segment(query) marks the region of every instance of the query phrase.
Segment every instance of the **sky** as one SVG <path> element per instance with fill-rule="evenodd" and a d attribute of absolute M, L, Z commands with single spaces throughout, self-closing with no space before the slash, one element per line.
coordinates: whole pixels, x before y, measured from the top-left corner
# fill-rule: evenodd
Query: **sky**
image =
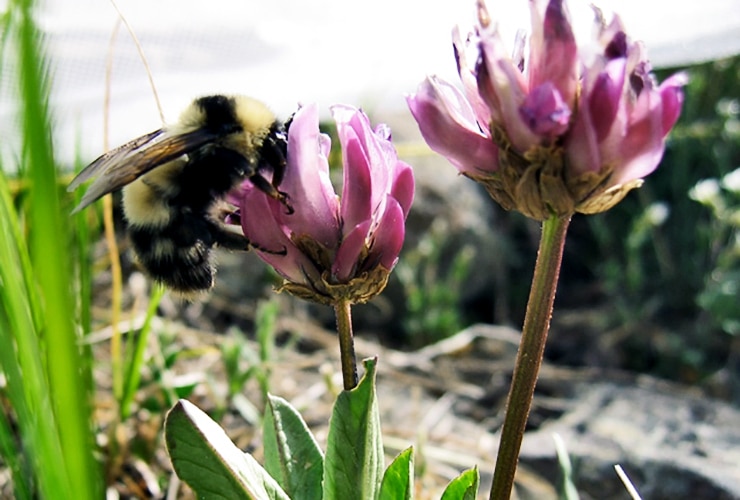
<path fill-rule="evenodd" d="M 118 7 L 141 42 L 168 122 L 176 120 L 179 113 L 195 96 L 219 93 L 243 93 L 266 101 L 279 115 L 288 116 L 299 103 L 317 102 L 326 116 L 330 105 L 339 102 L 361 106 L 374 113 L 404 111 L 404 95 L 412 92 L 428 73 L 456 80 L 450 40 L 451 28 L 458 23 L 465 33 L 475 20 L 475 0 L 281 0 L 118 0 Z M 146 72 L 128 32 L 121 26 L 113 45 L 110 40 L 119 16 L 109 0 L 46 0 L 39 12 L 40 23 L 47 36 L 47 45 L 52 64 L 56 141 L 61 161 L 70 161 L 79 147 L 83 158 L 93 158 L 103 151 L 103 106 L 106 60 L 112 47 L 109 146 L 114 146 L 162 126 Z M 593 0 L 609 16 L 616 7 L 632 38 L 645 41 L 654 66 L 671 66 L 740 54 L 740 18 L 737 0 L 704 0 L 700 2 L 657 0 Z M 504 39 L 513 41 L 516 30 L 529 28 L 527 0 L 487 0 L 492 19 L 498 20 Z M 593 15 L 586 0 L 568 1 L 577 36 L 584 39 L 590 35 Z M 12 102 L 6 90 L 0 94 L 0 136 L 7 138 L 14 134 Z M 6 88 L 11 74 L 0 75 Z"/>

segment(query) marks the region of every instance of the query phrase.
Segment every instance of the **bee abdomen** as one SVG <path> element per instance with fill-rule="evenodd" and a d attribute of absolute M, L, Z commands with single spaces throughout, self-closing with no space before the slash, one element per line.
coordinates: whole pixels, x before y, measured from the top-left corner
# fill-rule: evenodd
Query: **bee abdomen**
<path fill-rule="evenodd" d="M 177 217 L 174 223 L 162 228 L 143 226 L 129 226 L 129 235 L 139 263 L 153 279 L 165 285 L 174 291 L 187 294 L 210 290 L 213 286 L 215 270 L 211 261 L 213 239 L 207 222 L 194 217 Z"/>

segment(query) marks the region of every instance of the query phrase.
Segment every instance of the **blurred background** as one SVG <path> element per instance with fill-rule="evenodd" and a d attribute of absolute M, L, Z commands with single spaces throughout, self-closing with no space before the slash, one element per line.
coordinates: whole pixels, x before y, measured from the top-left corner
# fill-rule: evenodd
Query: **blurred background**
<path fill-rule="evenodd" d="M 140 1 L 119 1 L 118 8 L 140 41 L 166 118 L 170 123 L 194 96 L 222 92 L 247 93 L 268 102 L 280 116 L 287 116 L 301 103 L 317 101 L 326 116 L 330 105 L 339 101 L 362 106 L 374 120 L 391 123 L 400 154 L 415 167 L 419 183 L 405 251 L 386 297 L 366 307 L 367 324 L 358 324 L 393 346 L 415 348 L 443 338 L 475 322 L 521 325 L 539 228 L 517 214 L 505 214 L 477 187 L 425 148 L 403 100 L 428 73 L 456 80 L 449 33 L 455 22 L 466 28 L 474 21 L 473 2 L 378 1 L 360 4 L 327 0 L 318 2 Z M 740 280 L 738 221 L 739 109 L 740 20 L 733 0 L 694 2 L 600 2 L 608 18 L 616 5 L 632 37 L 644 40 L 660 80 L 678 69 L 687 69 L 691 77 L 682 118 L 670 138 L 663 164 L 647 183 L 610 212 L 591 217 L 576 216 L 569 237 L 548 356 L 564 364 L 610 366 L 650 373 L 690 383 L 708 383 L 722 396 L 737 399 L 740 320 L 737 296 Z M 51 99 L 57 160 L 71 169 L 75 159 L 85 164 L 103 151 L 105 68 L 110 64 L 109 147 L 162 126 L 156 102 L 140 53 L 112 3 L 101 0 L 48 0 L 38 12 L 50 59 Z M 12 99 L 13 72 L 1 74 L 0 131 L 6 156 L 16 154 L 19 135 Z M 487 6 L 508 40 L 529 24 L 526 2 L 490 1 Z M 573 1 L 570 7 L 579 38 L 589 37 L 592 13 L 586 1 Z M 244 285 L 226 280 L 227 294 L 240 294 Z"/>
<path fill-rule="evenodd" d="M 119 1 L 118 8 L 140 41 L 167 121 L 171 122 L 194 96 L 222 92 L 247 93 L 268 102 L 280 116 L 288 116 L 299 103 L 317 101 L 326 116 L 331 103 L 344 102 L 364 107 L 374 121 L 390 122 L 401 155 L 415 167 L 419 183 L 405 252 L 387 294 L 365 308 L 367 323 L 358 324 L 391 345 L 415 348 L 443 338 L 475 322 L 521 325 L 539 228 L 517 214 L 504 214 L 474 183 L 456 176 L 453 168 L 425 148 L 403 100 L 428 73 L 456 80 L 449 33 L 454 23 L 469 27 L 474 21 L 473 2 L 378 1 L 360 4 L 330 0 L 315 2 L 143 1 Z M 569 237 L 548 356 L 564 364 L 610 366 L 656 374 L 681 381 L 710 383 L 724 397 L 737 397 L 740 321 L 737 292 L 740 284 L 737 171 L 740 161 L 738 140 L 740 24 L 733 0 L 675 3 L 634 1 L 600 3 L 608 17 L 616 5 L 632 38 L 644 40 L 660 80 L 680 68 L 687 68 L 691 76 L 683 115 L 671 137 L 662 165 L 645 185 L 608 213 L 590 217 L 576 216 Z M 75 157 L 85 164 L 103 151 L 103 119 L 106 66 L 110 60 L 109 147 L 162 126 L 157 106 L 140 54 L 112 3 L 101 0 L 48 0 L 38 12 L 51 62 L 54 139 L 58 162 L 71 167 Z M 507 40 L 529 25 L 527 2 L 487 2 Z M 12 72 L 3 72 L 0 106 L 0 135 L 11 155 L 18 129 L 11 100 Z M 589 37 L 592 14 L 587 2 L 575 1 L 569 4 L 579 38 Z M 243 284 L 225 281 L 226 294 L 241 294 Z"/>
<path fill-rule="evenodd" d="M 427 74 L 438 74 L 452 80 L 456 77 L 450 39 L 451 27 L 459 23 L 465 32 L 475 19 L 474 0 L 464 1 L 379 0 L 372 2 L 315 1 L 309 4 L 295 0 L 270 2 L 215 0 L 205 3 L 194 0 L 119 0 L 119 8 L 140 41 L 151 70 L 167 121 L 172 122 L 195 96 L 222 92 L 243 93 L 265 100 L 281 115 L 290 115 L 300 102 L 318 102 L 326 114 L 333 103 L 353 103 L 374 113 L 405 112 L 404 94 L 411 93 Z M 48 0 L 40 4 L 39 23 L 45 34 L 54 82 L 52 100 L 57 127 L 55 145 L 59 159 L 70 163 L 77 152 L 87 159 L 101 153 L 106 61 L 112 51 L 109 141 L 113 146 L 162 125 L 140 55 L 125 27 L 116 28 L 120 20 L 114 6 L 108 0 Z M 604 0 L 598 6 L 608 15 L 616 7 L 633 38 L 645 41 L 655 67 L 672 67 L 723 58 L 740 53 L 740 25 L 734 0 L 692 2 Z M 491 0 L 487 4 L 493 18 L 499 19 L 504 40 L 513 42 L 516 31 L 530 27 L 527 1 Z M 593 17 L 589 0 L 570 1 L 569 5 L 579 39 L 590 37 Z M 6 141 L 17 135 L 6 90 L 0 97 L 0 135 Z M 12 71 L 0 75 L 5 88 L 12 83 Z"/>
<path fill-rule="evenodd" d="M 361 3 L 335 0 L 258 2 L 121 0 L 117 6 L 136 35 L 147 58 L 166 122 L 172 122 L 195 96 L 218 93 L 245 93 L 267 102 L 280 116 L 288 117 L 300 103 L 318 102 L 326 119 L 332 104 L 341 102 L 363 107 L 374 121 L 390 124 L 400 156 L 414 167 L 418 186 L 404 250 L 384 294 L 354 310 L 357 337 L 408 353 L 481 325 L 521 326 L 539 237 L 539 224 L 499 208 L 477 184 L 458 176 L 455 169 L 425 146 L 403 100 L 428 73 L 457 81 L 449 34 L 453 25 L 470 26 L 474 21 L 474 1 L 377 0 Z M 663 163 L 644 185 L 607 213 L 575 217 L 570 227 L 545 365 L 567 368 L 574 378 L 592 380 L 590 368 L 638 377 L 645 373 L 736 404 L 740 402 L 740 28 L 736 0 L 689 2 L 599 1 L 607 16 L 617 8 L 632 38 L 645 41 L 659 81 L 682 69 L 690 76 L 683 113 L 669 139 Z M 205 301 L 182 304 L 165 297 L 159 305 L 158 316 L 178 321 L 158 325 L 161 350 L 145 373 L 136 417 L 151 424 L 150 441 L 155 442 L 162 416 L 176 398 L 200 394 L 212 407 L 215 392 L 204 388 L 214 366 L 232 376 L 228 405 L 216 397 L 218 410 L 228 420 L 233 405 L 244 419 L 231 419 L 240 429 L 251 410 L 239 397 L 256 364 L 288 370 L 304 369 L 300 376 L 273 376 L 277 394 L 298 394 L 315 413 L 329 405 L 315 409 L 315 398 L 294 380 L 324 376 L 324 364 L 335 348 L 333 335 L 312 328 L 331 330 L 334 320 L 328 308 L 310 306 L 271 291 L 279 279 L 253 256 L 223 253 L 215 291 Z M 106 150 L 163 125 L 142 58 L 114 7 L 108 0 L 49 0 L 40 6 L 37 17 L 48 53 L 55 161 L 70 175 Z M 385 398 L 406 402 L 408 387 L 426 387 L 427 372 L 409 384 L 403 377 L 416 370 L 433 372 L 443 382 L 428 391 L 443 403 L 448 389 L 460 399 L 448 414 L 467 415 L 493 433 L 499 428 L 496 412 L 503 404 L 517 336 L 514 332 L 487 351 L 472 344 L 450 356 L 455 378 L 445 371 L 444 361 L 414 366 L 412 354 L 403 362 L 389 353 L 386 358 L 395 387 Z M 92 332 L 96 360 L 107 369 L 112 279 L 108 250 L 103 242 L 99 206 L 77 218 L 73 243 L 80 274 L 87 273 L 87 249 L 93 247 L 92 291 L 80 286 L 84 329 Z M 3 37 L 4 57 L 0 79 L 0 163 L 9 177 L 14 206 L 23 215 L 29 179 L 12 179 L 23 152 L 12 37 Z M 253 344 L 258 302 L 268 298 L 280 304 L 276 343 L 305 357 L 298 363 L 284 354 L 260 357 L 238 344 L 240 329 Z M 147 284 L 130 258 L 120 216 L 117 212 L 125 288 L 123 303 L 135 331 L 149 298 Z M 487 1 L 492 17 L 500 19 L 505 41 L 529 26 L 527 1 Z M 533 413 L 533 428 L 558 412 L 548 405 L 563 391 L 565 371 L 544 373 L 537 390 L 552 391 Z M 578 37 L 589 37 L 592 14 L 588 1 L 569 1 Z M 96 364 L 95 382 L 106 392 L 108 382 Z M 66 211 L 72 208 L 72 198 L 58 185 Z M 110 103 L 103 102 L 109 66 Z M 176 366 L 184 375 L 170 379 L 166 375 Z M 104 112 L 109 111 L 106 146 Z M 471 392 L 459 391 L 458 377 Z M 333 168 L 341 160 L 335 149 Z"/>

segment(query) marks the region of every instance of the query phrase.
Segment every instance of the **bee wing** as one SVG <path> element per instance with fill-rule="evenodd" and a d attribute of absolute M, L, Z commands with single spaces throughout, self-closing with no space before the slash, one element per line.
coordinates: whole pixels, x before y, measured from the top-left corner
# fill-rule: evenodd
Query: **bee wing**
<path fill-rule="evenodd" d="M 97 177 L 84 194 L 79 204 L 72 213 L 78 212 L 105 195 L 123 187 L 156 167 L 174 160 L 224 136 L 232 131 L 216 131 L 202 128 L 188 132 L 169 135 L 166 129 L 161 129 L 136 139 L 104 154 L 80 172 L 68 187 L 68 191 L 74 190 L 83 182 L 97 175 Z"/>
<path fill-rule="evenodd" d="M 165 129 L 160 129 L 135 139 L 103 154 L 85 168 L 72 180 L 67 189 L 68 192 L 74 191 L 83 183 L 102 172 L 114 162 L 123 161 L 128 157 L 140 151 L 142 147 L 148 144 L 164 133 Z"/>

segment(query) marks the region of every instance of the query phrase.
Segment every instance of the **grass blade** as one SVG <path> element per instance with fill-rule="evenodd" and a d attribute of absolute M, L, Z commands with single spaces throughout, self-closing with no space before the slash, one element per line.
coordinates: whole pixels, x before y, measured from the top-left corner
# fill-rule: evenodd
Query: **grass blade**
<path fill-rule="evenodd" d="M 71 241 L 67 218 L 63 216 L 51 138 L 51 122 L 48 109 L 48 88 L 47 65 L 40 42 L 43 38 L 35 25 L 31 0 L 11 3 L 10 38 L 17 52 L 19 104 L 23 137 L 23 166 L 18 170 L 27 174 L 30 187 L 28 205 L 29 248 L 33 273 L 25 273 L 26 294 L 19 294 L 18 300 L 26 300 L 26 305 L 16 304 L 13 314 L 31 316 L 26 325 L 19 325 L 16 317 L 12 318 L 23 377 L 24 393 L 29 400 L 27 417 L 37 431 L 24 437 L 31 447 L 24 452 L 44 466 L 36 468 L 44 498 L 57 498 L 74 490 L 76 499 L 99 499 L 102 493 L 99 470 L 92 453 L 94 446 L 91 419 L 89 384 L 82 371 L 90 366 L 90 359 L 85 360 L 79 347 L 74 322 L 72 266 L 69 251 Z M 24 314 L 18 307 L 28 309 Z"/>

